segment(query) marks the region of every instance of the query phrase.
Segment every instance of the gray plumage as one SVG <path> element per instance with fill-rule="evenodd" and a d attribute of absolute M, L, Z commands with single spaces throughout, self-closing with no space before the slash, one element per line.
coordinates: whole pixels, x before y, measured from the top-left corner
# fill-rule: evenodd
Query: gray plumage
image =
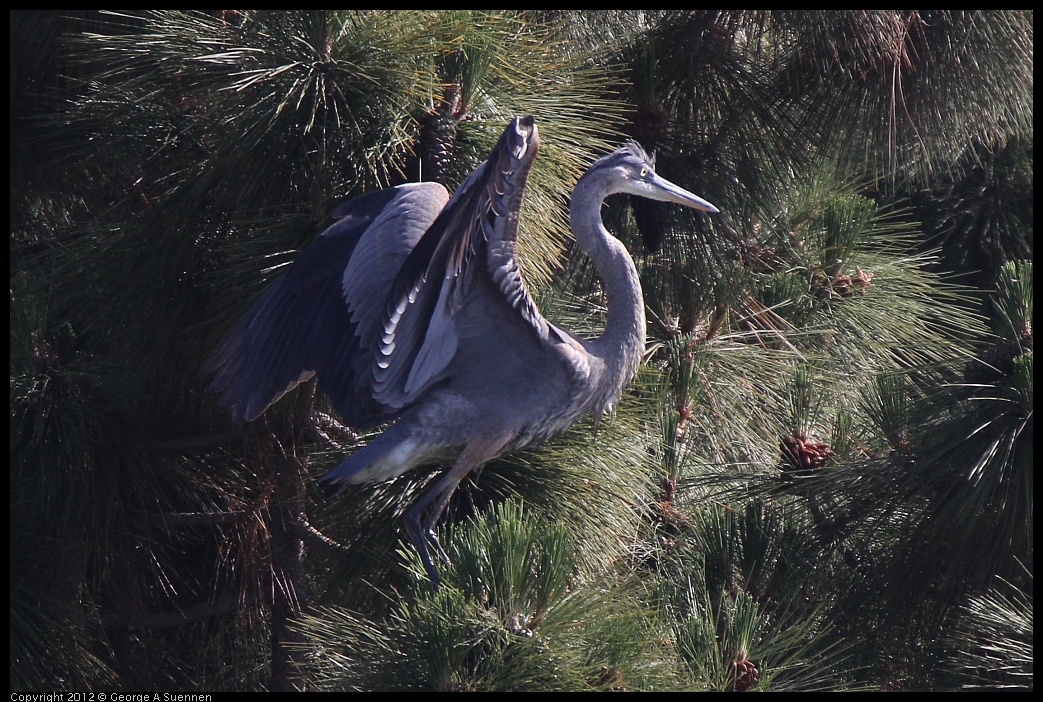
<path fill-rule="evenodd" d="M 332 491 L 345 484 L 391 479 L 420 464 L 451 461 L 452 465 L 405 514 L 405 527 L 435 584 L 440 580 L 429 551 L 436 544 L 434 527 L 461 479 L 493 458 L 538 443 L 563 431 L 586 412 L 599 414 L 612 406 L 636 372 L 645 346 L 644 305 L 636 268 L 624 245 L 606 231 L 599 212 L 606 196 L 623 192 L 717 213 L 715 206 L 655 174 L 653 160 L 633 141 L 595 163 L 575 185 L 570 208 L 571 228 L 580 248 L 589 256 L 602 277 L 609 305 L 606 326 L 600 337 L 586 341 L 546 321 L 528 292 L 517 259 L 518 218 L 526 183 L 540 141 L 532 116 L 513 119 L 491 154 L 450 197 L 439 183 L 412 183 L 368 194 L 344 203 L 333 212 L 334 223 L 318 236 L 232 329 L 206 366 L 220 404 L 237 420 L 253 420 L 286 393 L 313 375 L 347 425 L 363 429 L 393 421 L 383 432 L 320 479 Z"/>

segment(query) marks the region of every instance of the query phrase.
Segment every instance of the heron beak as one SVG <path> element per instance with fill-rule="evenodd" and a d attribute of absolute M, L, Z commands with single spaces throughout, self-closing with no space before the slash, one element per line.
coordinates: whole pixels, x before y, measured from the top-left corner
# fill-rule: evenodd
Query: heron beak
<path fill-rule="evenodd" d="M 654 173 L 649 182 L 652 191 L 646 196 L 656 199 L 677 204 L 711 213 L 719 213 L 719 209 L 704 199 Z"/>

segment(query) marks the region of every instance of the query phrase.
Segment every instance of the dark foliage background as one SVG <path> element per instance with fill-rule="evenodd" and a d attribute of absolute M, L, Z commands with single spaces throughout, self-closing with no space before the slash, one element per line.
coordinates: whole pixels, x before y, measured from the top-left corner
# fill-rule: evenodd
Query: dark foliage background
<path fill-rule="evenodd" d="M 19 691 L 399 689 L 412 690 L 1032 690 L 1032 42 L 1032 11 L 224 11 L 11 11 L 10 202 L 11 690 Z M 513 114 L 535 114 L 543 140 L 521 217 L 524 272 L 546 315 L 563 326 L 596 335 L 605 314 L 598 278 L 567 236 L 567 194 L 584 167 L 629 136 L 657 152 L 657 171 L 721 207 L 714 219 L 621 198 L 605 206 L 605 221 L 637 257 L 649 313 L 648 353 L 640 377 L 608 422 L 583 422 L 544 446 L 494 462 L 454 497 L 441 537 L 454 562 L 436 593 L 400 533 L 400 515 L 438 467 L 322 501 L 314 480 L 367 439 L 338 424 L 321 393 L 302 387 L 246 427 L 219 415 L 200 369 L 219 338 L 318 230 L 337 200 L 414 179 L 459 183 L 484 156 Z"/>

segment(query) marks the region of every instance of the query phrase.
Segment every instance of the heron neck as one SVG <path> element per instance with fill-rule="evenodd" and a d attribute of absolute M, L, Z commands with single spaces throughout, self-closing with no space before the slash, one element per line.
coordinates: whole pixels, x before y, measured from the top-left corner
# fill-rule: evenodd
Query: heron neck
<path fill-rule="evenodd" d="M 601 208 L 608 191 L 596 181 L 582 178 L 574 190 L 570 209 L 571 227 L 579 247 L 592 260 L 602 279 L 607 299 L 607 320 L 602 334 L 587 344 L 588 351 L 605 362 L 606 373 L 610 373 L 614 396 L 635 374 L 644 351 L 646 324 L 643 295 L 636 267 L 632 258 L 624 245 L 607 231 L 601 217 Z M 614 402 L 615 397 L 608 397 L 608 403 Z"/>

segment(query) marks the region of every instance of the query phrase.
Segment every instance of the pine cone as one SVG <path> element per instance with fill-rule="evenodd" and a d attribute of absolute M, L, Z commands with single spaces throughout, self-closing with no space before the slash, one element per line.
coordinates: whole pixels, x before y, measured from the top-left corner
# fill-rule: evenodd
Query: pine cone
<path fill-rule="evenodd" d="M 54 371 L 60 371 L 62 368 L 62 363 L 59 354 L 53 352 L 45 342 L 40 342 L 34 349 L 31 358 L 33 368 L 35 372 L 39 374 L 50 373 Z"/>
<path fill-rule="evenodd" d="M 636 225 L 646 249 L 651 253 L 658 252 L 665 237 L 669 222 L 667 214 L 667 209 L 662 203 L 644 198 L 630 197 L 630 206 Z"/>
<path fill-rule="evenodd" d="M 842 273 L 839 274 L 833 279 L 832 284 L 833 291 L 843 297 L 848 298 L 854 296 L 854 287 L 851 277 Z"/>
<path fill-rule="evenodd" d="M 652 522 L 657 530 L 669 537 L 678 537 L 683 533 L 686 522 L 685 517 L 677 511 L 672 502 L 668 501 L 662 501 L 657 503 L 652 516 Z M 668 539 L 671 543 L 673 539 Z"/>
<path fill-rule="evenodd" d="M 832 453 L 831 449 L 827 443 L 812 443 L 804 432 L 799 431 L 790 436 L 783 437 L 780 443 L 782 458 L 780 468 L 787 476 L 798 477 L 810 475 L 812 471 L 822 468 L 828 460 Z"/>
<path fill-rule="evenodd" d="M 653 105 L 649 107 L 641 107 L 637 109 L 632 119 L 629 132 L 639 143 L 649 150 L 653 150 L 668 137 L 670 126 L 670 117 L 667 111 L 660 105 Z"/>
<path fill-rule="evenodd" d="M 864 271 L 856 267 L 854 277 L 839 272 L 831 278 L 827 273 L 817 272 L 812 275 L 812 285 L 813 291 L 820 299 L 827 300 L 835 296 L 846 298 L 853 297 L 856 293 L 863 294 L 870 285 L 873 277 L 873 273 Z"/>
<path fill-rule="evenodd" d="M 744 652 L 740 652 L 739 658 L 731 663 L 732 669 L 732 683 L 729 691 L 744 692 L 749 690 L 757 684 L 759 677 L 759 671 L 753 662 L 749 660 Z"/>
<path fill-rule="evenodd" d="M 422 174 L 424 180 L 444 183 L 448 175 L 448 171 L 455 154 L 457 126 L 463 118 L 461 99 L 461 89 L 459 84 L 450 84 L 446 88 L 442 99 L 433 112 L 423 117 L 420 139 Z"/>
<path fill-rule="evenodd" d="M 871 272 L 862 271 L 857 265 L 855 269 L 856 273 L 854 278 L 854 282 L 860 293 L 864 294 L 866 289 L 870 286 L 874 274 Z"/>
<path fill-rule="evenodd" d="M 1028 335 L 1016 340 L 1003 340 L 983 351 L 979 357 L 967 363 L 964 370 L 964 381 L 973 384 L 989 384 L 1001 381 L 1010 375 L 1014 369 L 1014 359 L 1021 355 L 1033 352 L 1033 339 L 1030 331 Z"/>
<path fill-rule="evenodd" d="M 597 686 L 607 691 L 620 692 L 625 692 L 627 689 L 623 676 L 622 671 L 614 667 L 602 666 L 599 672 L 599 677 L 597 681 Z"/>

